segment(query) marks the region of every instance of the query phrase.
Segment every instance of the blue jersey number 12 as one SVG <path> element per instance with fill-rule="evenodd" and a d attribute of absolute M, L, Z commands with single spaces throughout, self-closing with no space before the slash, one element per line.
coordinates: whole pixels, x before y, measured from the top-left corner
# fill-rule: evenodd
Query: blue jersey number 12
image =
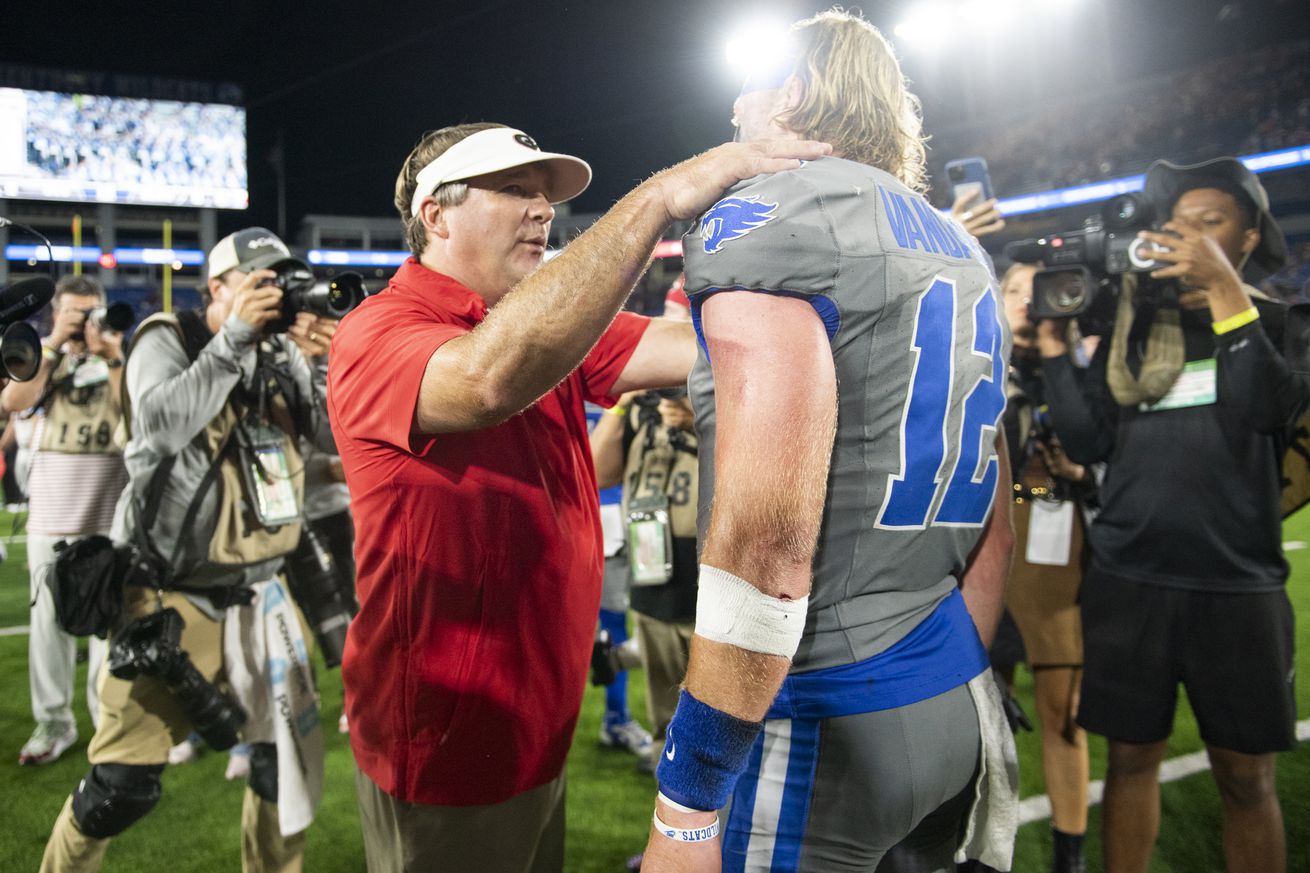
<path fill-rule="evenodd" d="M 994 291 L 988 286 L 972 309 L 974 343 L 971 352 L 987 361 L 990 369 L 969 388 L 957 433 L 949 433 L 947 421 L 955 379 L 955 354 L 957 290 L 954 282 L 938 276 L 920 297 L 912 344 L 916 362 L 900 430 L 901 470 L 889 476 L 887 492 L 876 527 L 896 529 L 922 529 L 926 524 L 974 527 L 982 525 L 992 504 L 999 468 L 993 447 L 996 425 L 1005 405 L 1002 331 L 998 322 Z M 947 476 L 942 469 L 949 445 L 958 445 L 955 463 Z M 980 475 L 976 472 L 983 457 L 988 459 Z"/>

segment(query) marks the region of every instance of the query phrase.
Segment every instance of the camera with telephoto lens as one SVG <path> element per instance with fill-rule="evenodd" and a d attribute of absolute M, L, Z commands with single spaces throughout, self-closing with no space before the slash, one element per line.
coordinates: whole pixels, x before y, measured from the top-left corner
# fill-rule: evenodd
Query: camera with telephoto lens
<path fill-rule="evenodd" d="M 185 623 L 176 609 L 166 608 L 136 619 L 115 634 L 108 657 L 109 672 L 115 677 L 129 681 L 139 676 L 153 676 L 164 682 L 197 733 L 215 750 L 223 751 L 239 743 L 239 728 L 248 720 L 244 709 L 203 676 L 179 644 Z"/>
<path fill-rule="evenodd" d="M 277 274 L 262 285 L 273 285 L 282 289 L 281 315 L 266 326 L 266 334 L 285 333 L 294 322 L 297 313 L 303 310 L 324 318 L 341 319 L 363 301 L 366 295 L 362 276 L 355 272 L 343 272 L 326 281 L 318 281 L 308 264 L 297 258 L 288 257 L 276 262 L 268 267 Z"/>
<path fill-rule="evenodd" d="M 1138 287 L 1143 293 L 1143 299 L 1160 298 L 1174 283 L 1152 281 L 1147 274 L 1168 264 L 1149 258 L 1153 244 L 1138 237 L 1138 232 L 1155 228 L 1156 209 L 1142 194 L 1128 193 L 1109 199 L 1099 212 L 1086 220 L 1082 229 L 1035 239 L 1015 241 L 1006 246 L 1005 253 L 1011 261 L 1042 264 L 1044 268 L 1034 276 L 1029 316 L 1033 320 L 1082 316 L 1096 305 L 1100 289 L 1107 288 L 1117 292 L 1121 276 L 1131 273 L 1138 274 Z"/>
<path fill-rule="evenodd" d="M 337 563 L 317 531 L 308 523 L 303 526 L 301 539 L 295 551 L 287 557 L 286 570 L 292 596 L 300 607 L 307 623 L 313 631 L 328 668 L 339 666 L 342 660 L 348 624 L 356 611 L 352 590 L 353 580 L 345 580 Z"/>

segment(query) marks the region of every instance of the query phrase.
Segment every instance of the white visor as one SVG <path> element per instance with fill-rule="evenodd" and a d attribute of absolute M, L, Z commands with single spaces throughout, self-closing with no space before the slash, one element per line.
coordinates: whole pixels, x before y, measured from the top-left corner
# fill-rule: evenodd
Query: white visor
<path fill-rule="evenodd" d="M 417 216 L 423 200 L 443 184 L 534 163 L 546 163 L 549 177 L 547 195 L 551 203 L 561 203 L 579 195 L 589 186 L 592 174 L 590 165 L 578 158 L 562 154 L 541 151 L 534 140 L 519 130 L 511 128 L 493 128 L 474 133 L 449 148 L 417 174 L 415 193 L 411 203 L 411 216 Z"/>

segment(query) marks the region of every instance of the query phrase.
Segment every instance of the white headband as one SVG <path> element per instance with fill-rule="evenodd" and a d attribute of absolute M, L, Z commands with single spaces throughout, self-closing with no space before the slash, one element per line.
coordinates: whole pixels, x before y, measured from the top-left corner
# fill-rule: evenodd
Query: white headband
<path fill-rule="evenodd" d="M 411 216 L 417 216 L 423 200 L 432 194 L 443 184 L 534 163 L 549 164 L 548 197 L 551 203 L 560 203 L 575 197 L 588 187 L 592 175 L 590 166 L 579 158 L 557 153 L 542 152 L 533 139 L 517 129 L 501 127 L 478 131 L 451 146 L 417 174 L 415 191 L 410 206 Z"/>

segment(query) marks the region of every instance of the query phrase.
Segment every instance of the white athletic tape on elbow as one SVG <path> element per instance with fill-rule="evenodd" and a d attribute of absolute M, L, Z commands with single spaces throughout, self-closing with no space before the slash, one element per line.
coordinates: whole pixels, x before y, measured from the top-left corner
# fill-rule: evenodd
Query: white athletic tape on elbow
<path fill-rule="evenodd" d="M 745 650 L 790 658 L 795 655 L 804 629 L 808 599 L 784 600 L 767 595 L 745 580 L 718 568 L 702 564 L 700 568 L 695 633 L 712 641 L 734 645 Z"/>

